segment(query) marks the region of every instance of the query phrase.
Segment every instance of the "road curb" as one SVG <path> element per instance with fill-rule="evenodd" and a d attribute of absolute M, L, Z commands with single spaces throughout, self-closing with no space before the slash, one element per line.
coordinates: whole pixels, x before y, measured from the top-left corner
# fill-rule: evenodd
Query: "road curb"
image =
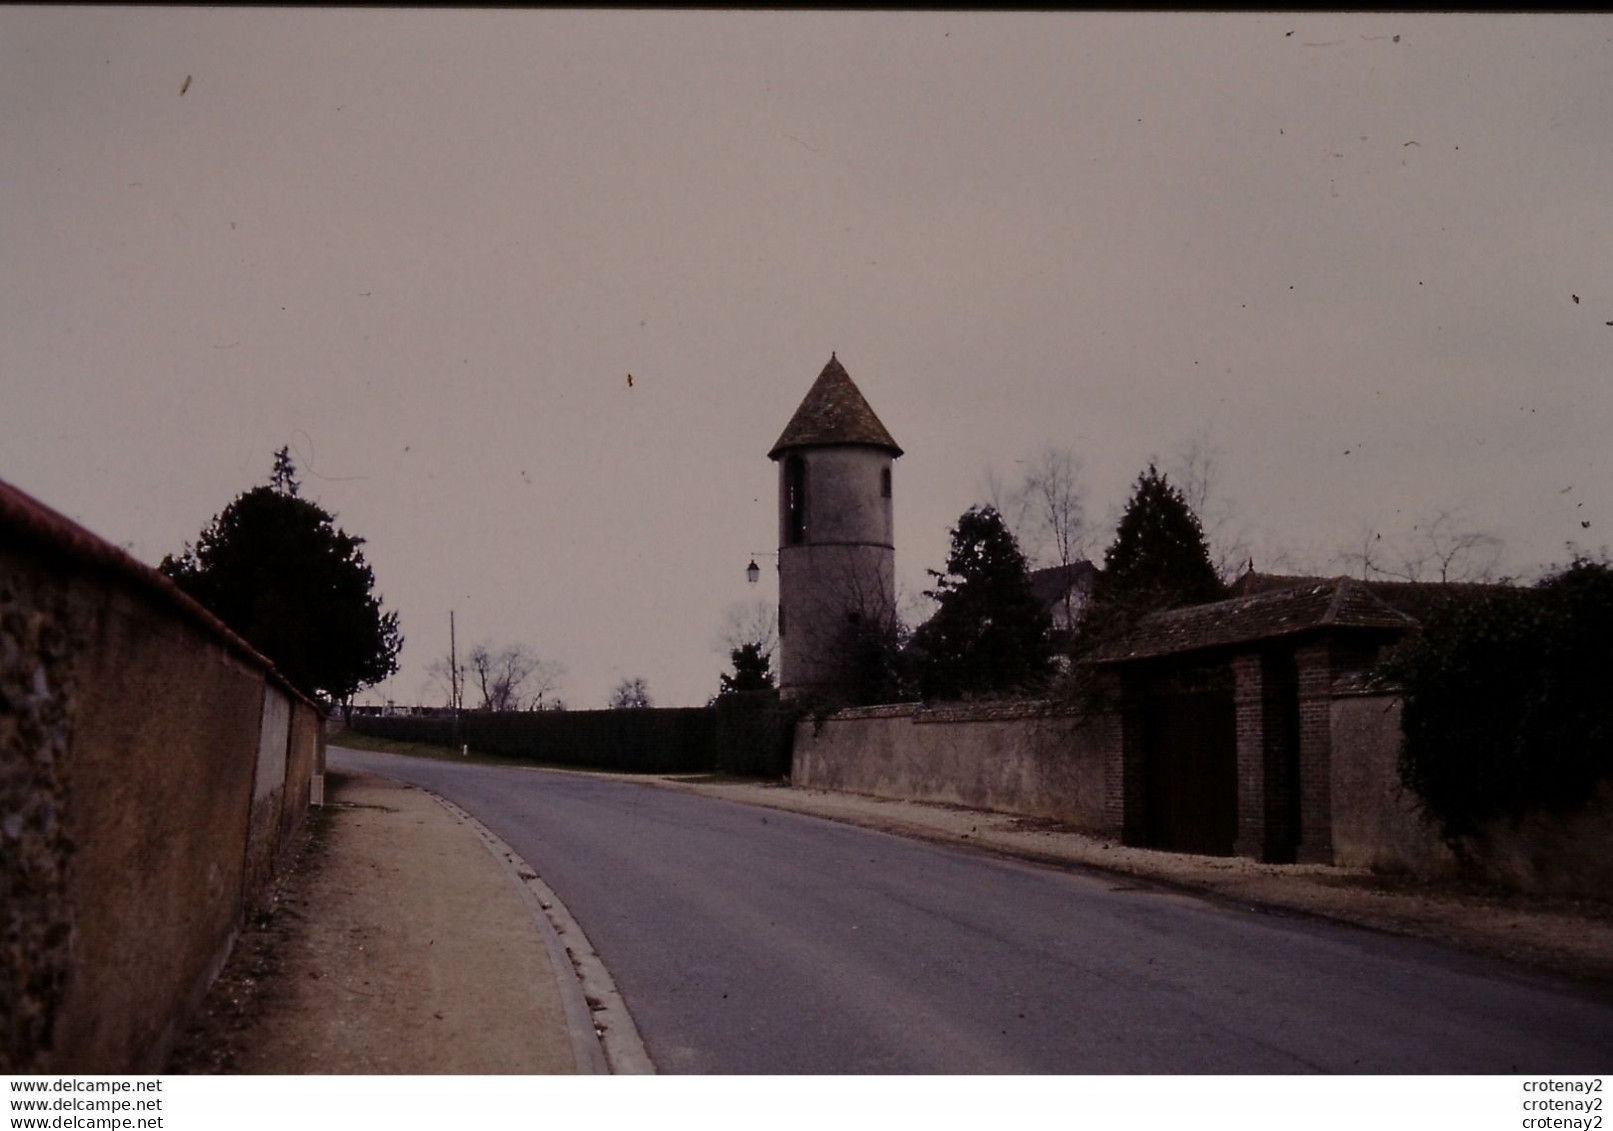
<path fill-rule="evenodd" d="M 466 810 L 429 789 L 409 783 L 432 798 L 477 837 L 506 872 L 528 906 L 547 947 L 554 970 L 579 1073 L 627 1075 L 655 1074 L 655 1067 L 617 987 L 585 933 L 555 893 L 513 848 Z"/>

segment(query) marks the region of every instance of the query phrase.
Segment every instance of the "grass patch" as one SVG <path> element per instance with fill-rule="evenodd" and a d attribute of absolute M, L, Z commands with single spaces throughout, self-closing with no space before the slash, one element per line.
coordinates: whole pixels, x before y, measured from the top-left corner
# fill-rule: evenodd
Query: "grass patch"
<path fill-rule="evenodd" d="M 564 771 L 620 773 L 631 776 L 654 776 L 623 771 L 602 770 L 594 767 L 542 761 L 517 755 L 504 755 L 478 751 L 472 747 L 466 755 L 457 747 L 415 742 L 407 742 L 341 729 L 327 735 L 328 745 L 460 764 L 471 764 L 505 766 L 522 766 Z"/>
<path fill-rule="evenodd" d="M 788 787 L 788 779 L 779 777 L 765 777 L 757 775 L 741 775 L 717 771 L 694 773 L 672 773 L 656 775 L 668 780 L 693 784 L 709 784 L 713 785 L 738 784 Z"/>
<path fill-rule="evenodd" d="M 535 764 L 523 760 L 478 752 L 473 749 L 463 756 L 459 748 L 414 742 L 405 742 L 361 733 L 342 728 L 327 735 L 328 744 L 358 750 L 386 753 L 433 760 L 483 764 Z"/>

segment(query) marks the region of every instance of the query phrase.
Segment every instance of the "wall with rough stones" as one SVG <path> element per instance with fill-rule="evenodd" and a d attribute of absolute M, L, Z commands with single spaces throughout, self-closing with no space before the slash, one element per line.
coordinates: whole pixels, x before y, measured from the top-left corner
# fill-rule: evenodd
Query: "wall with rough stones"
<path fill-rule="evenodd" d="M 224 960 L 243 917 L 262 895 L 302 824 L 314 776 L 323 765 L 323 718 L 317 707 L 283 684 L 269 664 L 160 576 L 4 483 L 0 483 L 0 1072 L 100 1073 L 155 1070 Z"/>
<path fill-rule="evenodd" d="M 1331 774 L 1334 863 L 1428 876 L 1454 875 L 1455 857 L 1441 841 L 1436 827 L 1420 813 L 1416 796 L 1399 782 L 1398 759 L 1401 741 L 1399 696 L 1379 694 L 1341 694 L 1331 702 L 1331 718 L 1334 740 Z"/>
<path fill-rule="evenodd" d="M 900 800 L 939 802 L 1062 822 L 1096 835 L 1121 837 L 1127 816 L 1123 784 L 1124 734 L 1117 715 L 1099 715 L 1088 720 L 1055 711 L 1046 703 L 928 706 L 914 704 L 848 709 L 819 720 L 803 719 L 795 728 L 791 784 Z M 1328 800 L 1332 864 L 1439 879 L 1461 875 L 1530 893 L 1606 899 L 1613 890 L 1613 783 L 1606 783 L 1576 811 L 1556 816 L 1533 815 L 1516 824 L 1500 821 L 1465 843 L 1460 861 L 1399 781 L 1400 699 L 1392 694 L 1359 692 L 1345 682 L 1332 690 L 1315 742 L 1325 748 L 1327 778 L 1319 790 Z"/>
<path fill-rule="evenodd" d="M 1409 873 L 1432 878 L 1461 874 L 1522 892 L 1604 900 L 1613 892 L 1613 783 L 1605 782 L 1573 812 L 1529 815 L 1519 822 L 1497 821 L 1463 842 L 1461 859 L 1442 840 L 1435 825 L 1421 814 L 1414 794 L 1399 784 L 1397 765 L 1401 742 L 1401 699 L 1393 694 L 1340 694 L 1332 701 L 1333 749 L 1332 768 L 1334 863 Z"/>
<path fill-rule="evenodd" d="M 847 709 L 819 721 L 807 718 L 795 726 L 791 784 L 896 799 L 939 802 L 1059 821 L 1096 833 L 1119 836 L 1112 805 L 1106 805 L 1107 762 L 1114 730 L 1053 709 L 1046 703 L 923 707 L 915 704 Z"/>

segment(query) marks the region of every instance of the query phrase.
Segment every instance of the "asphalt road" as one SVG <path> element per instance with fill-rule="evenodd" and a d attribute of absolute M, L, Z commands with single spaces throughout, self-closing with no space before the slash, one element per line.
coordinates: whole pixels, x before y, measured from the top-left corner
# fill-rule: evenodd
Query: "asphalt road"
<path fill-rule="evenodd" d="M 691 1073 L 1606 1073 L 1613 1065 L 1613 1001 L 1606 995 L 1425 944 L 1343 926 L 1237 910 L 1112 878 L 1079 874 L 653 787 L 554 772 L 429 761 L 332 748 L 330 764 L 390 775 L 434 790 L 469 810 L 520 853 L 566 904 L 611 972 L 660 1071 Z"/>

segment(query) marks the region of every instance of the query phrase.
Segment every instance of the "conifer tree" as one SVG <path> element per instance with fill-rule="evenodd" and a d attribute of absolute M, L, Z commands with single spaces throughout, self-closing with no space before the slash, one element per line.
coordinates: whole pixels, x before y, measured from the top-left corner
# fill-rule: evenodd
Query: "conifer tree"
<path fill-rule="evenodd" d="M 380 598 L 372 593 L 375 576 L 359 550 L 364 541 L 335 527 L 333 515 L 301 497 L 289 451 L 278 451 L 270 485 L 256 487 L 235 498 L 203 531 L 194 547 L 187 543 L 179 556 L 165 555 L 158 569 L 270 660 L 287 680 L 308 694 L 346 705 L 356 691 L 393 675 L 402 641 L 396 612 L 382 612 Z"/>
<path fill-rule="evenodd" d="M 732 676 L 724 672 L 720 677 L 720 695 L 774 690 L 774 682 L 770 658 L 759 643 L 747 642 L 733 649 L 730 654 L 730 661 L 734 670 Z"/>
<path fill-rule="evenodd" d="M 938 602 L 938 612 L 915 633 L 913 644 L 920 690 L 927 700 L 1032 693 L 1042 688 L 1051 674 L 1050 617 L 1032 590 L 1025 558 L 999 512 L 990 506 L 966 510 L 952 532 L 952 545 L 945 573 L 929 571 L 937 586 L 925 594 Z"/>
<path fill-rule="evenodd" d="M 1081 639 L 1089 646 L 1125 630 L 1141 616 L 1152 611 L 1219 600 L 1227 593 L 1213 565 L 1200 522 L 1180 491 L 1152 463 L 1139 478 L 1118 527 L 1115 539 L 1105 553 L 1103 569 L 1095 580 L 1092 598 L 1082 617 Z"/>

